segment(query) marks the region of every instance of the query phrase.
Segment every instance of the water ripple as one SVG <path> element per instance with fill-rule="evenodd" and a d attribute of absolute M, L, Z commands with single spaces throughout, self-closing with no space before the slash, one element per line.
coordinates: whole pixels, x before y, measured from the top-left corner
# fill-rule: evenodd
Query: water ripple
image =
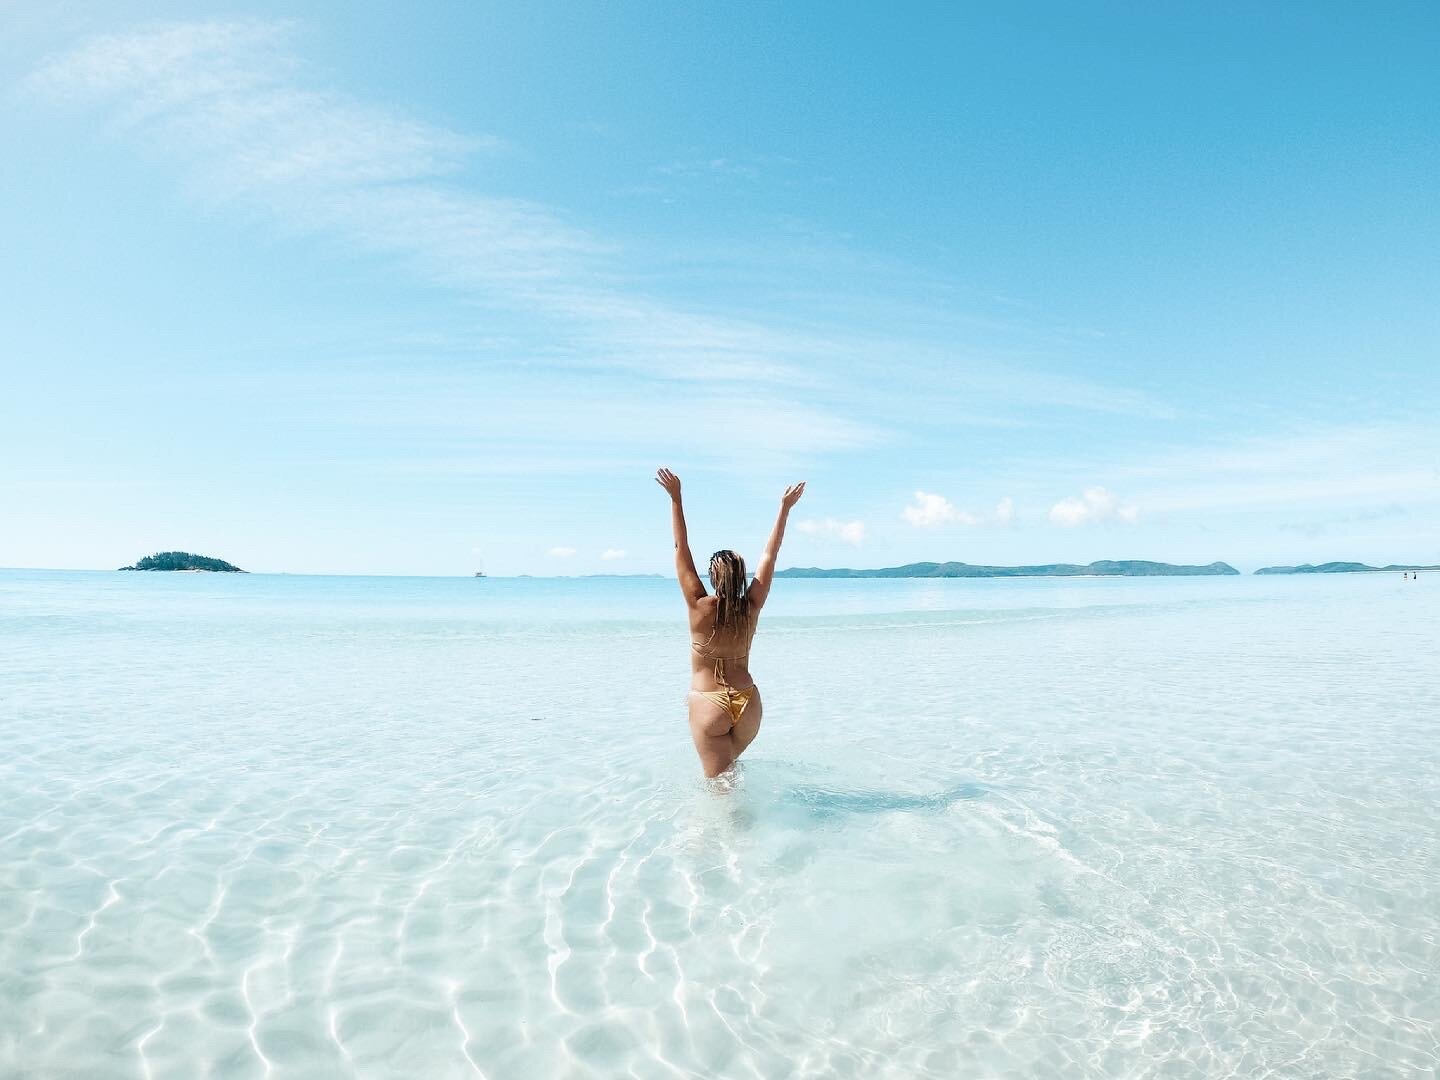
<path fill-rule="evenodd" d="M 1440 1071 L 1440 753 L 1440 671 L 1413 661 L 1440 646 L 1440 616 L 1379 584 L 1277 582 L 1224 584 L 1220 599 L 1037 606 L 1034 590 L 1015 611 L 778 619 L 754 661 L 767 690 L 766 728 L 741 768 L 716 786 L 700 783 L 675 693 L 686 664 L 670 624 L 546 621 L 488 624 L 457 603 L 431 613 L 411 598 L 335 616 L 322 604 L 210 610 L 108 603 L 104 619 L 34 617 L 46 605 L 84 610 L 72 594 L 23 593 L 26 631 L 0 640 L 0 1075 L 29 1076 L 833 1077 L 1073 1076 L 1424 1077 Z M 595 671 L 651 672 L 616 694 L 596 694 Z"/>

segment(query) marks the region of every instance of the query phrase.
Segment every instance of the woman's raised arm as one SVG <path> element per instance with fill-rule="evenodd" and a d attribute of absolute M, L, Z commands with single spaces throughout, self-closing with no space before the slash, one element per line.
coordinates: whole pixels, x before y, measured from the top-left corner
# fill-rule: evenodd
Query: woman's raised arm
<path fill-rule="evenodd" d="M 693 604 L 706 595 L 706 591 L 696 570 L 688 542 L 688 537 L 681 496 L 681 483 L 679 477 L 667 468 L 660 468 L 657 473 L 656 480 L 670 496 L 672 501 L 671 516 L 675 547 L 675 558 L 677 579 L 688 604 Z"/>
<path fill-rule="evenodd" d="M 786 489 L 782 497 L 780 509 L 776 521 L 757 566 L 748 594 L 751 605 L 756 610 L 764 604 L 769 592 L 779 551 L 783 540 L 788 514 L 803 494 L 805 483 L 801 482 Z"/>

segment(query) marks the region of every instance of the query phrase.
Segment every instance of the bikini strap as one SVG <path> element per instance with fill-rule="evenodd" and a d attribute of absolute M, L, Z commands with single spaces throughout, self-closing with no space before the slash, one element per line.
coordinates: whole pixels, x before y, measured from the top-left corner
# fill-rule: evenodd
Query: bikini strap
<path fill-rule="evenodd" d="M 711 655 L 707 652 L 719 628 L 718 619 L 704 643 L 698 643 L 691 639 L 692 650 L 701 656 L 714 661 L 714 674 L 717 682 L 721 685 L 730 687 L 723 671 L 725 660 L 744 660 L 748 658 L 755 630 L 754 618 L 748 620 L 744 652 L 738 655 L 728 657 Z"/>

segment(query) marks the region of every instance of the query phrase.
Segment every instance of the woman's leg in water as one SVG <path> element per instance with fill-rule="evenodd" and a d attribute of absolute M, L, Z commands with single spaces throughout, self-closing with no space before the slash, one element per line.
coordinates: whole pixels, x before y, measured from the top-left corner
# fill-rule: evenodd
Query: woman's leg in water
<path fill-rule="evenodd" d="M 718 776 L 732 765 L 736 756 L 731 735 L 732 721 L 727 710 L 696 694 L 690 694 L 689 699 L 689 720 L 692 736 L 705 776 L 710 779 Z"/>

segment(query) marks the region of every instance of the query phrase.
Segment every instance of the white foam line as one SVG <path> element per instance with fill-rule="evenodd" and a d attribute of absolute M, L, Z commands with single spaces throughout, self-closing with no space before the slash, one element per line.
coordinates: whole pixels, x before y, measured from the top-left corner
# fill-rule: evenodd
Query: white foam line
<path fill-rule="evenodd" d="M 756 962 L 759 952 L 759 946 L 754 950 L 752 956 L 748 958 L 742 954 L 742 945 L 745 937 L 751 929 L 762 925 L 761 920 L 748 920 L 741 916 L 743 924 L 742 931 L 728 942 L 732 952 L 742 966 L 752 971 L 748 994 L 736 992 L 752 1022 L 757 1023 L 761 1020 L 761 1008 L 766 997 L 758 982 L 766 968 Z M 761 940 L 763 944 L 764 933 L 768 931 L 761 931 Z"/>
<path fill-rule="evenodd" d="M 1299 981 L 1308 981 L 1314 989 L 1328 994 L 1338 1000 L 1337 995 L 1323 984 L 1321 974 L 1302 961 L 1297 963 L 1273 954 L 1263 954 L 1233 939 L 1226 943 L 1237 952 L 1251 958 L 1257 968 L 1269 965 Z M 1065 851 L 1053 837 L 1046 837 L 1052 849 L 1064 859 L 1084 871 L 1099 877 L 1158 911 L 1172 930 L 1191 929 L 1173 908 L 1161 903 L 1097 870 Z M 1173 945 L 1161 940 L 1158 931 L 1132 926 L 1128 929 L 1138 937 L 1149 940 L 1157 951 L 1174 953 L 1180 951 Z M 989 818 L 1017 834 L 1039 839 L 1027 831 L 1006 821 L 999 815 L 990 812 Z M 1269 860 L 1274 867 L 1284 865 Z"/>
<path fill-rule="evenodd" d="M 606 913 L 596 932 L 599 937 L 605 937 L 614 919 L 617 909 L 614 884 L 628 862 L 628 857 L 623 850 L 618 860 L 605 878 L 604 891 L 606 906 Z"/>
<path fill-rule="evenodd" d="M 650 943 L 649 947 L 636 955 L 637 966 L 642 973 L 653 982 L 657 978 L 646 967 L 647 958 L 657 952 L 660 943 L 652 931 L 649 917 L 652 909 L 650 899 L 646 897 L 640 918 L 642 926 Z M 659 852 L 660 848 L 652 848 L 635 862 L 634 877 L 637 882 L 646 863 Z"/>
<path fill-rule="evenodd" d="M 452 1007 L 452 1017 L 461 1033 L 461 1046 L 462 1054 L 477 1076 L 484 1078 L 486 1074 L 470 1054 L 468 1047 L 471 1038 L 460 1016 L 457 1002 Z"/>
<path fill-rule="evenodd" d="M 338 1018 L 339 1012 L 338 1007 L 332 1004 L 327 1008 L 328 1018 L 328 1029 L 330 1037 L 337 1047 L 342 1057 L 353 1073 L 355 1072 L 355 1066 L 353 1060 L 338 1033 Z"/>
<path fill-rule="evenodd" d="M 288 1006 L 295 1001 L 295 993 L 290 971 L 290 961 L 299 932 L 299 928 L 296 924 L 280 932 L 285 942 L 279 962 L 284 976 L 286 993 L 284 1005 Z"/>
<path fill-rule="evenodd" d="M 535 859 L 548 843 L 557 836 L 566 832 L 578 830 L 580 825 L 572 823 L 557 827 L 549 833 L 530 851 L 520 857 L 522 861 L 528 862 Z"/>
<path fill-rule="evenodd" d="M 402 963 L 404 962 L 405 934 L 412 911 L 415 905 L 421 901 L 428 890 L 432 879 L 428 876 L 422 882 L 410 900 L 402 907 L 401 916 L 397 923 L 396 930 L 396 945 Z"/>
<path fill-rule="evenodd" d="M 694 1033 L 684 999 L 687 984 L 682 966 L 677 963 L 676 979 L 671 996 L 680 1012 L 683 1022 L 682 1027 L 692 1055 L 698 1057 L 698 1048 L 696 1047 Z"/>
<path fill-rule="evenodd" d="M 380 920 L 377 914 L 354 915 L 338 924 L 335 929 L 335 951 L 327 968 L 323 985 L 324 996 L 329 999 L 333 994 L 333 983 L 344 949 L 344 932 L 355 924 L 377 924 Z"/>
<path fill-rule="evenodd" d="M 547 963 L 550 986 L 550 996 L 558 1008 L 564 1013 L 572 1012 L 561 999 L 558 990 L 558 971 L 570 956 L 573 950 L 562 939 L 557 946 L 552 940 L 551 920 L 547 910 L 544 938 L 548 948 Z"/>
<path fill-rule="evenodd" d="M 198 827 L 193 825 L 177 822 L 169 822 L 158 829 L 146 840 L 141 841 L 141 845 L 147 847 L 155 842 L 158 838 L 167 833 L 180 834 L 192 831 L 197 831 Z"/>
<path fill-rule="evenodd" d="M 250 998 L 248 983 L 251 975 L 260 965 L 262 961 L 258 960 L 246 968 L 242 976 L 241 983 L 242 996 L 252 1021 L 247 1025 L 247 1034 L 252 1047 L 264 1066 L 265 1075 L 269 1076 L 273 1069 L 272 1064 L 260 1048 L 258 1041 L 257 1032 L 259 1017 Z"/>
<path fill-rule="evenodd" d="M 756 1047 L 742 1037 L 728 1021 L 716 1002 L 717 988 L 713 988 L 709 991 L 708 998 L 711 1009 L 722 1024 L 732 1035 L 736 1043 L 752 1053 L 756 1053 Z M 748 1057 L 744 1063 L 759 1080 L 766 1080 L 765 1076 Z"/>
<path fill-rule="evenodd" d="M 769 965 L 764 963 L 760 959 L 764 952 L 764 948 L 769 934 L 774 927 L 774 919 L 770 916 L 753 921 L 746 930 L 747 935 L 751 927 L 757 928 L 754 937 L 754 942 L 750 956 L 746 962 L 761 976 L 769 972 Z M 761 993 L 763 1001 L 764 993 L 756 986 L 757 992 Z"/>
<path fill-rule="evenodd" d="M 32 896 L 29 901 L 30 907 L 25 920 L 14 929 L 18 937 L 20 931 L 28 930 L 33 922 L 38 911 L 39 905 L 39 898 Z"/>
<path fill-rule="evenodd" d="M 1162 940 L 1157 931 L 1132 926 L 1131 932 L 1152 942 L 1157 951 L 1176 954 L 1182 951 L 1170 942 L 1181 936 L 1177 931 L 1194 929 L 1182 916 L 1171 907 L 1123 884 L 1071 857 L 1072 861 L 1086 870 L 1099 876 L 1140 900 L 1153 910 L 1157 910 L 1173 932 L 1170 940 Z M 1294 979 L 1309 983 L 1314 990 L 1327 994 L 1338 1002 L 1338 995 L 1325 984 L 1323 974 L 1302 961 L 1290 961 L 1276 954 L 1262 953 L 1231 938 L 1226 943 L 1230 948 L 1251 958 L 1257 967 L 1270 965 Z M 1260 857 L 1261 861 L 1276 869 L 1287 870 L 1285 864 Z"/>
<path fill-rule="evenodd" d="M 1293 1057 L 1268 1068 L 1256 1080 L 1266 1080 L 1267 1077 L 1293 1075 L 1293 1068 L 1303 1063 L 1323 1040 L 1332 1036 L 1332 1030 L 1327 1028 L 1325 1031 L 1306 1041 L 1304 1047 Z"/>
<path fill-rule="evenodd" d="M 618 856 L 609 872 L 605 875 L 603 888 L 606 907 L 606 913 L 596 932 L 597 941 L 607 941 L 618 910 L 616 898 L 618 888 L 624 890 L 618 885 L 631 860 L 630 852 L 646 833 L 649 819 L 638 826 L 620 848 Z M 622 954 L 620 948 L 612 946 L 608 952 L 608 960 L 601 967 L 601 983 L 607 1000 L 613 1000 L 611 981 L 617 976 L 614 963 Z"/>
<path fill-rule="evenodd" d="M 703 1074 L 684 1067 L 665 1056 L 663 1044 L 664 1040 L 661 1034 L 656 1014 L 651 1012 L 646 1018 L 648 1022 L 650 1039 L 654 1060 L 669 1069 L 683 1080 L 694 1080 L 698 1077 L 703 1078 Z M 695 1046 L 693 1034 L 689 1029 L 687 1020 L 683 1030 L 690 1047 L 691 1056 L 699 1057 Z M 681 1004 L 682 1017 L 686 1016 L 685 1011 Z"/>
<path fill-rule="evenodd" d="M 137 1042 L 136 1047 L 139 1056 L 143 1076 L 148 1080 L 153 1077 L 144 1049 L 145 1043 L 162 1029 L 164 1025 L 163 1015 L 153 1028 L 146 1032 Z"/>
<path fill-rule="evenodd" d="M 25 823 L 0 839 L 0 844 L 4 844 L 28 831 L 39 828 L 44 825 L 47 819 L 57 813 L 60 807 L 57 805 L 39 816 Z"/>
<path fill-rule="evenodd" d="M 580 868 L 592 859 L 595 849 L 587 845 L 586 850 L 571 868 L 563 887 L 547 891 L 545 895 L 545 925 L 542 937 L 550 950 L 547 958 L 552 998 L 564 1013 L 572 1012 L 560 998 L 558 990 L 558 971 L 572 954 L 572 950 L 564 938 L 560 902 L 564 895 L 569 892 Z"/>
<path fill-rule="evenodd" d="M 659 942 L 651 930 L 649 917 L 652 907 L 650 899 L 646 898 L 641 914 L 641 923 L 650 944 L 646 949 L 637 955 L 637 965 L 643 974 L 653 982 L 657 977 L 647 969 L 647 959 L 658 951 Z"/>
<path fill-rule="evenodd" d="M 1089 865 L 1067 850 L 1057 839 L 1055 826 L 1034 817 L 1023 804 L 1007 799 L 1028 818 L 1036 820 L 1044 828 L 1036 829 L 1026 828 L 1008 821 L 1002 812 L 980 805 L 976 806 L 975 810 L 1015 835 L 1024 837 L 1045 848 L 1063 861 L 1086 873 L 1096 876 L 1126 893 L 1138 895 L 1133 889 L 1107 874 Z"/>
<path fill-rule="evenodd" d="M 205 917 L 199 925 L 193 928 L 189 928 L 187 932 L 198 939 L 201 944 L 206 956 L 214 967 L 216 961 L 208 942 L 208 928 L 218 915 L 228 891 L 228 884 L 223 880 L 218 880 L 218 891 Z"/>
<path fill-rule="evenodd" d="M 311 828 L 311 834 L 304 846 L 304 851 L 308 854 L 316 844 L 321 842 L 328 831 L 332 826 L 332 822 L 327 822 L 317 829 Z"/>
<path fill-rule="evenodd" d="M 451 1012 L 452 1018 L 461 1034 L 461 1048 L 462 1054 L 476 1075 L 485 1078 L 485 1073 L 471 1055 L 468 1048 L 471 1037 L 461 1018 L 458 1007 L 458 994 L 459 984 L 451 982 L 450 989 L 452 1008 Z"/>
<path fill-rule="evenodd" d="M 327 967 L 323 984 L 324 995 L 328 998 L 332 996 L 334 979 L 344 948 L 344 935 L 345 923 L 337 928 L 334 952 L 330 962 Z"/>
<path fill-rule="evenodd" d="M 630 851 L 646 832 L 647 819 L 633 834 L 620 851 L 618 860 L 606 876 L 605 885 L 605 896 L 607 907 L 606 917 L 599 926 L 598 933 L 603 937 L 614 920 L 617 909 L 614 884 L 630 861 Z M 643 864 L 643 858 L 637 867 Z"/>
<path fill-rule="evenodd" d="M 690 894 L 691 901 L 687 907 L 687 928 L 692 938 L 695 936 L 695 913 L 701 906 L 701 896 L 692 876 L 683 866 L 678 866 L 680 876 Z"/>
<path fill-rule="evenodd" d="M 442 862 L 429 871 L 413 897 L 402 907 L 402 914 L 396 929 L 397 948 L 399 949 L 403 962 L 404 934 L 414 907 L 421 901 L 438 875 L 456 859 L 462 847 L 468 846 L 468 837 L 451 846 Z"/>
<path fill-rule="evenodd" d="M 83 950 L 83 943 L 86 936 L 96 927 L 99 916 L 107 909 L 122 898 L 115 887 L 115 881 L 111 879 L 108 883 L 108 895 L 97 910 L 91 914 L 87 926 L 78 934 L 74 953 L 70 960 L 76 960 L 81 957 Z"/>

